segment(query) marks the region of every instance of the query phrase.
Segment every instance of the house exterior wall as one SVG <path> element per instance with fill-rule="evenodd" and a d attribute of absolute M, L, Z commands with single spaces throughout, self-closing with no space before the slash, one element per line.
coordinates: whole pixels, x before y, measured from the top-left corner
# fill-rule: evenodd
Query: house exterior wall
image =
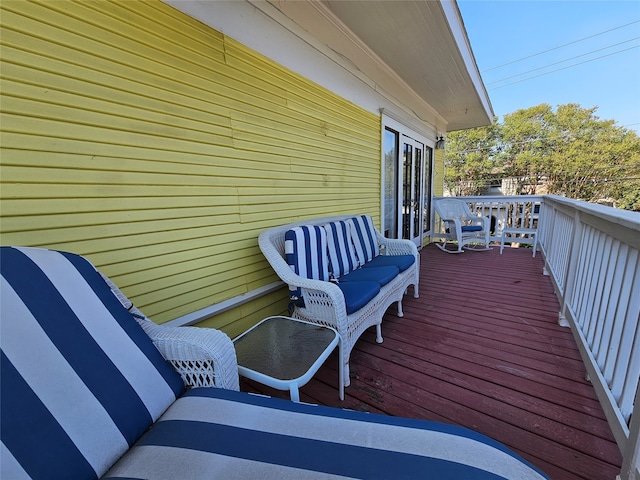
<path fill-rule="evenodd" d="M 330 92 L 161 2 L 2 2 L 2 98 L 1 231 L 3 244 L 37 246 L 66 250 L 86 255 L 123 290 L 153 320 L 161 323 L 247 292 L 278 280 L 257 247 L 257 235 L 265 228 L 307 217 L 353 212 L 369 214 L 380 224 L 380 117 Z M 264 316 L 282 311 L 287 293 L 282 289 L 204 322 L 234 336 Z"/>

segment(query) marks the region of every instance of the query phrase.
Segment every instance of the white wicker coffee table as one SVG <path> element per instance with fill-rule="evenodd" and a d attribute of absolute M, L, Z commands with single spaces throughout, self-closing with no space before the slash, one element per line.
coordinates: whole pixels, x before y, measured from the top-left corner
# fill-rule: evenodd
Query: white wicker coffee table
<path fill-rule="evenodd" d="M 344 400 L 344 384 L 342 363 L 342 346 L 339 334 L 332 328 L 282 316 L 274 316 L 265 319 L 233 340 L 235 346 L 238 363 L 238 370 L 240 375 L 279 390 L 289 390 L 292 401 L 299 402 L 299 389 L 309 381 L 335 348 L 339 347 L 338 363 L 340 400 Z"/>

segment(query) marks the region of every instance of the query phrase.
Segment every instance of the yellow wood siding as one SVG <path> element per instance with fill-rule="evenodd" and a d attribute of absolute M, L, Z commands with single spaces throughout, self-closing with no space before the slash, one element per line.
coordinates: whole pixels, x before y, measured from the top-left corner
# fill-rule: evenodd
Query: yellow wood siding
<path fill-rule="evenodd" d="M 346 212 L 369 213 L 379 223 L 380 185 L 380 118 L 373 115 L 160 2 L 48 1 L 3 1 L 1 15 L 2 96 L 1 223 L 2 244 L 52 247 L 84 254 L 111 277 L 144 312 L 161 323 L 246 292 L 277 280 L 257 246 L 257 235 L 267 227 L 303 218 Z M 233 334 L 267 314 L 282 311 L 286 304 L 283 292 L 277 292 L 207 322 Z"/>

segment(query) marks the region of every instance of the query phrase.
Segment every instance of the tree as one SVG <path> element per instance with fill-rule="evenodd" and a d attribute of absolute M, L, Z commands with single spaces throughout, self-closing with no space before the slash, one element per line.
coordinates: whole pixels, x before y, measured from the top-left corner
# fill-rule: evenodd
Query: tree
<path fill-rule="evenodd" d="M 447 141 L 445 185 L 455 196 L 470 195 L 479 195 L 483 193 L 484 187 L 483 180 L 489 180 L 496 175 L 493 171 L 494 159 L 498 146 L 497 142 L 499 126 L 494 118 L 494 122 L 491 126 L 459 131 L 449 135 Z"/>
<path fill-rule="evenodd" d="M 445 179 L 447 186 L 452 193 L 460 195 L 482 194 L 492 182 L 510 177 L 517 185 L 517 194 L 551 193 L 592 202 L 610 199 L 620 208 L 640 210 L 640 139 L 635 132 L 615 125 L 614 120 L 603 120 L 596 116 L 597 107 L 587 109 L 575 104 L 559 105 L 555 111 L 548 103 L 517 111 L 504 117 L 503 123 L 449 134 L 447 145 L 447 168 Z"/>

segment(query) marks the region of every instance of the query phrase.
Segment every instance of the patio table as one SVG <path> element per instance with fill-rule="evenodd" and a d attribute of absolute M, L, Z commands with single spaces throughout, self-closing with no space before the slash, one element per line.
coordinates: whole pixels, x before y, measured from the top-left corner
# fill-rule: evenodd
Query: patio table
<path fill-rule="evenodd" d="M 537 229 L 517 228 L 504 228 L 501 237 L 500 254 L 502 254 L 504 246 L 505 241 L 510 241 L 513 243 L 521 243 L 532 244 L 533 248 L 533 258 L 536 254 L 537 244 Z M 507 234 L 512 240 L 507 239 Z M 515 237 L 516 235 L 520 235 L 520 237 Z"/>
<path fill-rule="evenodd" d="M 335 348 L 339 347 L 338 363 L 340 400 L 344 400 L 344 389 L 342 360 L 342 345 L 340 337 L 335 329 L 284 316 L 273 316 L 265 319 L 233 340 L 236 350 L 239 375 L 280 390 L 289 390 L 292 401 L 299 402 L 299 388 L 309 381 Z"/>

